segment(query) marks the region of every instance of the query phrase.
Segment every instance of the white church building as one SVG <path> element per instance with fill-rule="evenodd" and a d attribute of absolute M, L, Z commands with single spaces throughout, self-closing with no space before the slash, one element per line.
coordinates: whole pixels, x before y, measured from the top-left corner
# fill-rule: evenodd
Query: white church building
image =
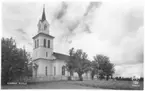
<path fill-rule="evenodd" d="M 67 80 L 67 78 L 70 74 L 69 73 L 66 69 L 65 67 L 66 63 L 66 61 L 69 61 L 69 56 L 67 55 L 62 54 L 54 52 L 53 51 L 53 39 L 56 37 L 51 36 L 49 33 L 49 24 L 47 20 L 46 19 L 45 12 L 45 8 L 43 8 L 43 11 L 41 20 L 39 20 L 38 25 L 38 32 L 33 38 L 33 44 L 34 44 L 32 57 L 33 69 L 33 79 L 37 80 L 38 81 L 42 81 L 59 80 Z M 82 76 L 85 78 L 90 78 L 90 75 L 87 73 Z M 74 73 L 73 75 L 74 79 L 79 77 L 78 76 L 77 73 Z"/>

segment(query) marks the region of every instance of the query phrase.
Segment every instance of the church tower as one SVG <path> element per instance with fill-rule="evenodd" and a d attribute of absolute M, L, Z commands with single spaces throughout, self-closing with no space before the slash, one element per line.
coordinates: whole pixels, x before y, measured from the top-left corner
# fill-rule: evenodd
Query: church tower
<path fill-rule="evenodd" d="M 32 58 L 33 62 L 32 60 L 33 69 L 32 67 L 33 73 L 33 77 L 37 80 L 38 78 L 38 82 L 40 80 L 46 80 L 44 81 L 52 80 L 54 76 L 55 77 L 59 77 L 58 79 L 62 78 L 62 76 L 65 76 L 65 67 L 66 63 L 65 62 L 69 60 L 69 56 L 62 54 L 54 52 L 53 51 L 53 41 L 54 37 L 50 35 L 49 30 L 49 24 L 47 20 L 46 21 L 45 7 L 43 7 L 43 10 L 41 19 L 39 21 L 37 27 L 38 25 L 38 30 L 37 34 L 33 37 L 33 45 L 34 43 L 33 50 Z M 40 78 L 44 77 L 43 78 L 43 79 Z"/>
<path fill-rule="evenodd" d="M 33 38 L 33 45 L 34 43 L 33 52 L 33 58 L 31 59 L 36 60 L 40 60 L 42 59 L 51 60 L 51 56 L 53 53 L 53 39 L 54 37 L 49 34 L 49 24 L 47 20 L 46 19 L 45 11 L 45 7 L 43 7 L 42 17 L 39 21 L 37 27 L 38 25 L 38 32 Z"/>

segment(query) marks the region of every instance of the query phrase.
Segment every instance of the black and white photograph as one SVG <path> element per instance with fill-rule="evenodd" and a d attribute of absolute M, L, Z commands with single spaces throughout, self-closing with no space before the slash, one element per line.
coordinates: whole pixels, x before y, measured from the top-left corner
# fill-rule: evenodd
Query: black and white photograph
<path fill-rule="evenodd" d="M 80 1 L 46 1 L 40 0 L 39 2 L 35 1 L 31 2 L 27 1 L 23 2 L 18 1 L 14 2 L 12 1 L 6 2 L 3 0 L 1 3 L 1 49 L 1 90 L 9 89 L 7 90 L 22 89 L 63 89 L 72 90 L 70 89 L 111 90 L 144 90 L 144 4 L 143 0 L 118 0 Z"/>

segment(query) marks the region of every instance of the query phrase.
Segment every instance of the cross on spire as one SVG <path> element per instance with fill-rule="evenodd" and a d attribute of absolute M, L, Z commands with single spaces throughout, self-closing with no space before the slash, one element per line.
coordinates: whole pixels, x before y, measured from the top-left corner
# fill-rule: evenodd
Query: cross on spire
<path fill-rule="evenodd" d="M 45 5 L 44 3 L 43 8 L 42 19 L 42 21 L 46 20 L 45 11 Z"/>

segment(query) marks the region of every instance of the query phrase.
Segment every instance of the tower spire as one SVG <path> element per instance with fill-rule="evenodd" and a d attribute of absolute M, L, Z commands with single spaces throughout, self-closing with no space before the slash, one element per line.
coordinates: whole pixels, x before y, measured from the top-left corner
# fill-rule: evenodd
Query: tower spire
<path fill-rule="evenodd" d="M 43 8 L 42 19 L 42 21 L 46 20 L 45 11 L 45 5 L 44 3 Z"/>

